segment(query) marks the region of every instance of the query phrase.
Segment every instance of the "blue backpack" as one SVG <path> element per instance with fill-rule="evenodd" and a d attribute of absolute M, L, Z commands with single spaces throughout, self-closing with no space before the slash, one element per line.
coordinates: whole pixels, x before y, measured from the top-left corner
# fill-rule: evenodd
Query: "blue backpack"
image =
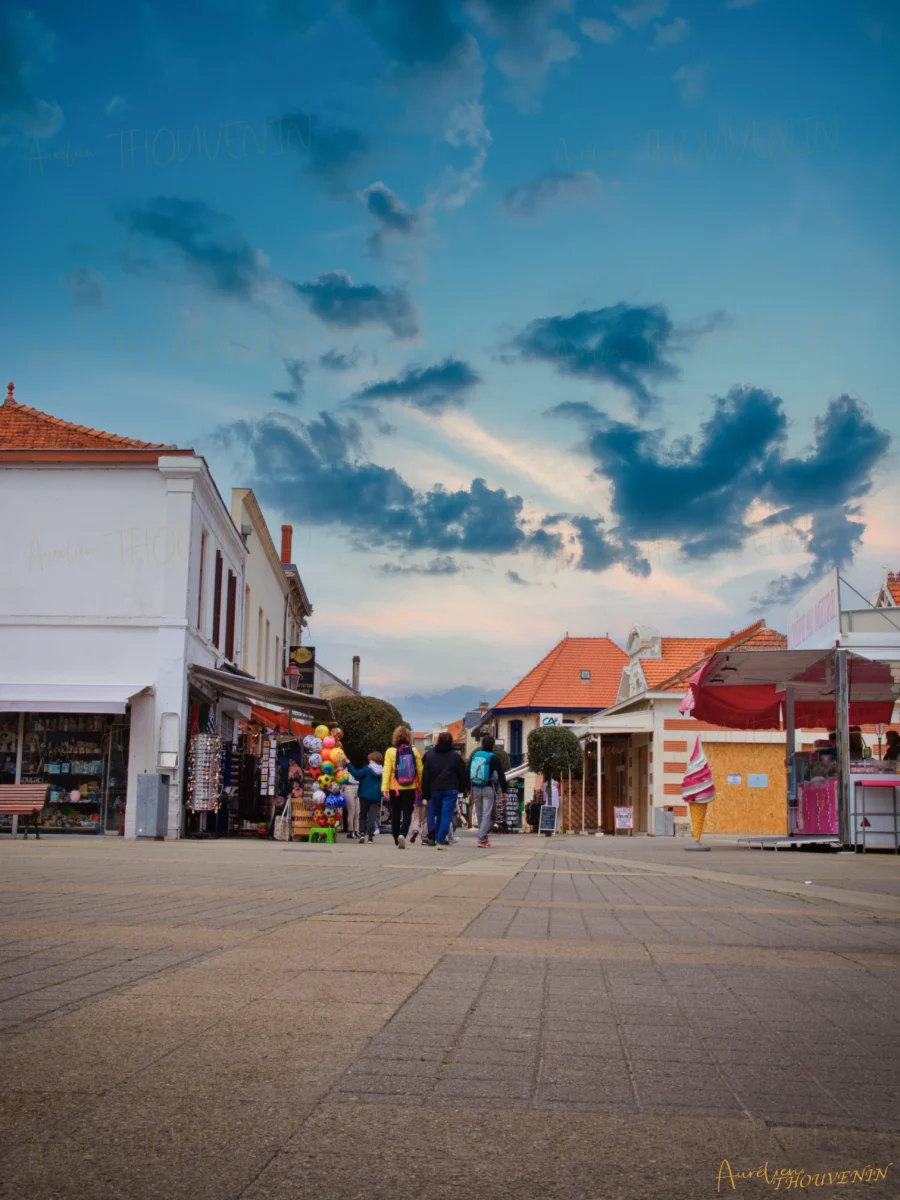
<path fill-rule="evenodd" d="M 491 768 L 492 753 L 482 749 L 474 753 L 470 762 L 470 782 L 476 786 L 487 786 L 491 780 L 490 772 Z"/>
<path fill-rule="evenodd" d="M 402 788 L 408 788 L 416 784 L 418 775 L 416 758 L 411 746 L 399 746 L 397 750 L 395 773 L 396 783 Z"/>

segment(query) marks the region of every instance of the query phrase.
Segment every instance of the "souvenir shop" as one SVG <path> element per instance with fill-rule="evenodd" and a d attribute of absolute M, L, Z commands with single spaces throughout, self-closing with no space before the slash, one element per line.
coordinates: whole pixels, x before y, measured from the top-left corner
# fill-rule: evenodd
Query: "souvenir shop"
<path fill-rule="evenodd" d="M 331 714 L 326 702 L 235 676 L 225 676 L 225 683 L 216 680 L 218 694 L 239 702 L 227 715 L 220 703 L 210 698 L 207 676 L 224 674 L 194 667 L 191 674 L 199 676 L 202 690 L 192 685 L 189 694 L 187 749 L 185 768 L 185 836 L 196 838 L 230 836 L 271 837 L 275 816 L 292 792 L 294 780 L 306 781 L 305 790 L 311 799 L 313 789 L 308 767 L 309 752 L 304 749 L 304 740 L 314 736 L 314 726 L 294 715 Z M 273 702 L 292 709 L 288 713 L 265 706 Z"/>
<path fill-rule="evenodd" d="M 42 833 L 69 833 L 90 835 L 117 834 L 123 826 L 126 796 L 129 737 L 129 714 L 125 702 L 115 704 L 116 712 L 0 712 L 0 783 L 46 784 L 49 789 L 47 802 L 39 817 Z M 11 831 L 13 819 L 0 817 L 0 831 Z"/>

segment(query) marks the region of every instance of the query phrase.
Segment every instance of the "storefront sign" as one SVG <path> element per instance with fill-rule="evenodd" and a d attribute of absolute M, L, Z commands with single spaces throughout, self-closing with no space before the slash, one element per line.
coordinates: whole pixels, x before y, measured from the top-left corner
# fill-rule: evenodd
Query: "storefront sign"
<path fill-rule="evenodd" d="M 790 611 L 788 617 L 788 649 L 826 649 L 834 645 L 840 633 L 840 593 L 838 572 L 836 568 L 807 593 Z"/>
<path fill-rule="evenodd" d="M 562 713 L 541 713 L 539 719 L 539 727 L 547 727 L 560 726 L 564 723 Z"/>
<path fill-rule="evenodd" d="M 748 774 L 748 786 L 751 788 L 768 788 L 768 774 Z"/>
<path fill-rule="evenodd" d="M 307 695 L 312 695 L 314 691 L 315 669 L 315 648 L 308 646 L 291 646 L 289 662 L 297 667 L 299 672 L 297 691 Z"/>
<path fill-rule="evenodd" d="M 614 811 L 615 829 L 633 829 L 633 807 L 615 807 Z"/>
<path fill-rule="evenodd" d="M 544 805 L 541 807 L 539 829 L 540 833 L 555 833 L 556 829 L 558 809 L 551 805 Z"/>
<path fill-rule="evenodd" d="M 729 785 L 740 785 L 742 781 L 742 776 L 739 774 L 728 774 L 727 781 Z"/>

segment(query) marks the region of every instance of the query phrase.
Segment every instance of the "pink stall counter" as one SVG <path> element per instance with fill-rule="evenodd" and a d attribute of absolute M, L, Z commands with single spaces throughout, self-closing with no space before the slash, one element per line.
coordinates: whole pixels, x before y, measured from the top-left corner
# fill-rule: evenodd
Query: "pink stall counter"
<path fill-rule="evenodd" d="M 837 836 L 839 832 L 838 811 L 838 780 L 833 777 L 814 779 L 798 785 L 798 800 L 796 808 L 789 810 L 791 823 L 790 835 L 797 834 L 805 836 Z"/>

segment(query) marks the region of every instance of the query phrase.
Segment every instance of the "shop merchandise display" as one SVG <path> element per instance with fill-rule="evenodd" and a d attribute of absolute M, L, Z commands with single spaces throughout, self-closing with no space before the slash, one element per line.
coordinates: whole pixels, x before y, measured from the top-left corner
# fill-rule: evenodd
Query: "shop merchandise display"
<path fill-rule="evenodd" d="M 222 749 L 221 740 L 215 735 L 195 733 L 190 740 L 188 759 L 188 807 L 194 812 L 218 811 L 222 782 L 221 778 L 222 766 Z"/>
<path fill-rule="evenodd" d="M 108 744 L 108 718 L 99 715 L 26 713 L 21 774 L 21 783 L 47 783 L 50 787 L 47 804 L 40 816 L 44 829 L 96 833 L 102 832 L 101 816 Z"/>
<path fill-rule="evenodd" d="M 314 734 L 305 736 L 302 744 L 307 755 L 307 774 L 315 783 L 315 789 L 305 802 L 312 812 L 312 824 L 316 827 L 334 828 L 342 824 L 342 809 L 346 806 L 341 787 L 350 782 L 351 777 L 346 768 L 347 757 L 340 744 L 343 733 L 339 727 L 330 728 L 323 724 L 316 727 Z"/>

